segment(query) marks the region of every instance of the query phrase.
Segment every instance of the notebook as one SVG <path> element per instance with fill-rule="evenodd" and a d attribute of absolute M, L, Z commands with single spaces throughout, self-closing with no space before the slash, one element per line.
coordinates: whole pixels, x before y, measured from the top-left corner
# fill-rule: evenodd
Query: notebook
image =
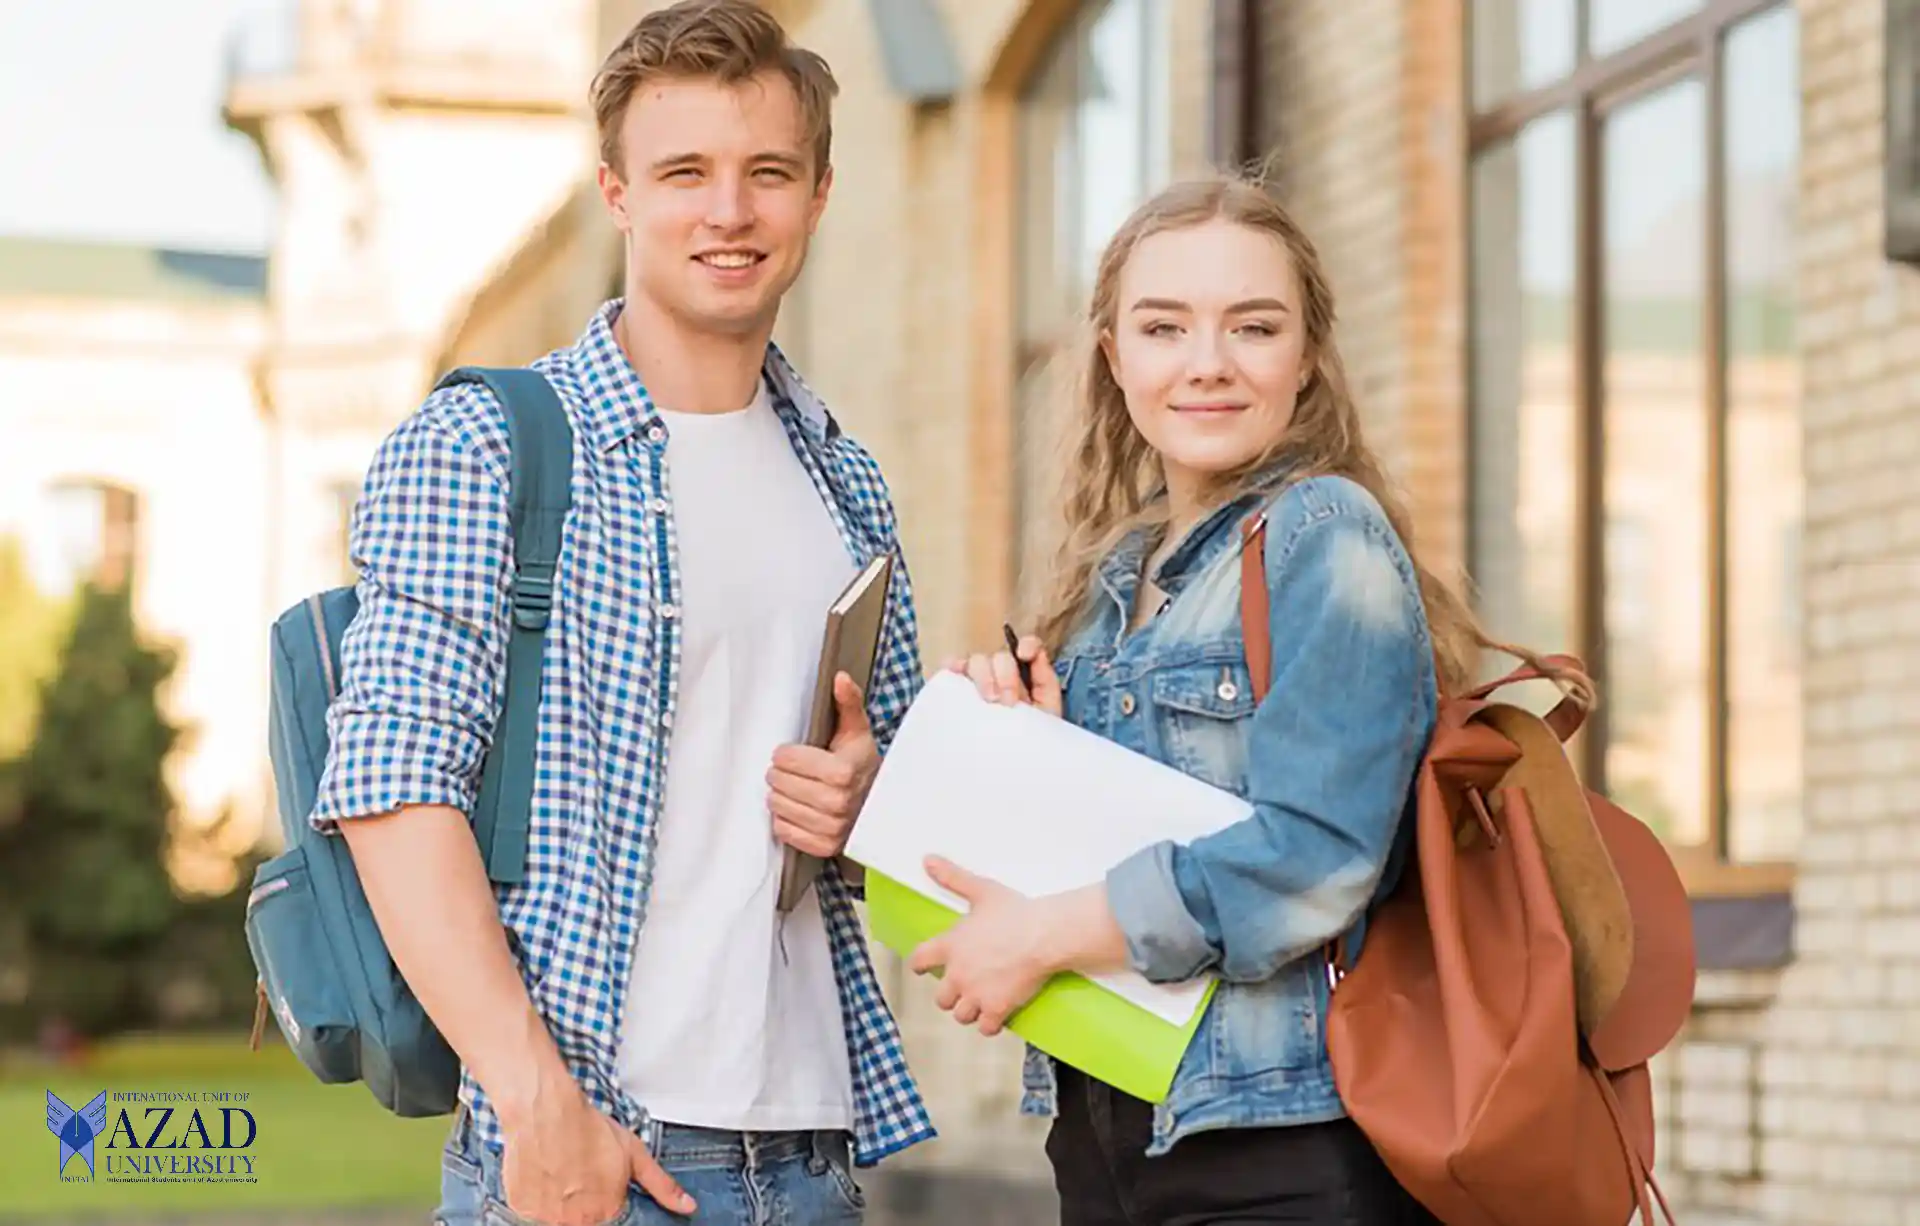
<path fill-rule="evenodd" d="M 966 904 L 934 883 L 922 868 L 926 855 L 938 854 L 1032 896 L 1100 882 L 1114 863 L 1164 839 L 1186 844 L 1251 816 L 1252 805 L 1233 794 L 1036 709 L 987 703 L 969 679 L 944 672 L 931 678 L 905 717 L 874 782 L 846 852 L 866 869 L 867 916 L 875 938 L 901 956 L 956 921 Z M 1162 1101 L 1217 982 L 1211 974 L 1176 984 L 1155 984 L 1129 971 L 1095 976 L 1059 975 L 1008 1022 L 1008 1029 L 1064 1062 L 1148 1101 Z"/>
<path fill-rule="evenodd" d="M 856 574 L 828 610 L 805 735 L 805 744 L 824 749 L 833 737 L 837 722 L 837 707 L 832 685 L 838 672 L 847 672 L 864 693 L 869 689 L 888 602 L 893 557 L 889 551 L 874 558 Z M 821 860 L 785 846 L 777 906 L 782 913 L 791 912 L 818 876 Z"/>

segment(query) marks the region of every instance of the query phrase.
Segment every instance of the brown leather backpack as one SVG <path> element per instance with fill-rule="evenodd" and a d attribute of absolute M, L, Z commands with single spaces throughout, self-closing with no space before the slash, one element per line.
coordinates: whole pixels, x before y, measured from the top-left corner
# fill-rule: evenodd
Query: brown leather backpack
<path fill-rule="evenodd" d="M 1690 908 L 1665 848 L 1644 824 L 1580 784 L 1562 747 L 1586 717 L 1583 702 L 1569 696 L 1544 718 L 1490 698 L 1508 684 L 1546 677 L 1592 692 L 1577 659 L 1556 655 L 1459 696 L 1441 695 L 1436 729 L 1418 773 L 1414 849 L 1401 881 L 1369 915 L 1362 951 L 1349 970 L 1335 942 L 1327 953 L 1336 978 L 1326 1033 L 1336 1084 L 1346 1109 L 1405 1188 L 1447 1226 L 1623 1226 L 1636 1211 L 1651 1226 L 1655 1199 L 1671 1224 L 1674 1218 L 1652 1175 L 1655 1137 L 1648 1060 L 1676 1037 L 1691 1005 L 1695 971 Z M 1248 664 L 1257 699 L 1265 697 L 1271 662 L 1264 567 L 1264 515 L 1246 529 L 1241 601 Z"/>

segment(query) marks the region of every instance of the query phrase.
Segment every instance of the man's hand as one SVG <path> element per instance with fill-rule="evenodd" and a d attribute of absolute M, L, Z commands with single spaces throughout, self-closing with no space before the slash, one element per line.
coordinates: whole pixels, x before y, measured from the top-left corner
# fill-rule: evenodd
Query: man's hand
<path fill-rule="evenodd" d="M 639 1138 L 593 1108 L 577 1092 L 563 1095 L 563 1102 L 549 1114 L 504 1127 L 501 1182 L 506 1206 L 523 1218 L 559 1226 L 596 1226 L 624 1214 L 630 1182 L 636 1183 L 659 1204 L 676 1214 L 689 1215 L 696 1209 L 693 1199 L 662 1169 Z"/>
<path fill-rule="evenodd" d="M 555 1045 L 545 1021 L 534 1008 L 509 950 L 494 896 L 465 814 L 445 806 L 410 806 L 391 815 L 360 817 L 340 824 L 369 901 L 396 964 L 433 1020 L 498 1109 L 505 1138 L 502 1175 L 503 1195 L 521 1216 L 561 1226 L 606 1222 L 623 1212 L 632 1181 L 669 1209 L 693 1203 L 632 1136 L 590 1105 Z"/>
<path fill-rule="evenodd" d="M 881 761 L 859 688 L 844 671 L 836 676 L 834 690 L 838 713 L 834 734 L 826 750 L 796 743 L 777 748 L 767 775 L 769 787 L 768 806 L 774 820 L 774 834 L 781 843 L 825 860 L 838 856 L 844 849 Z"/>

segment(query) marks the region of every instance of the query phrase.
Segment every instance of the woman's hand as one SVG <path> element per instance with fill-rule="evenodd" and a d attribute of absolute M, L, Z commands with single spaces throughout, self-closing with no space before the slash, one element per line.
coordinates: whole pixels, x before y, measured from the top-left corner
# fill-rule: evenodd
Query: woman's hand
<path fill-rule="evenodd" d="M 977 1025 L 983 1035 L 997 1035 L 1011 1015 L 1029 1001 L 1052 974 L 1064 970 L 1098 973 L 1126 967 L 1126 941 L 1108 907 L 1103 884 L 1039 898 L 1029 898 L 998 882 L 970 872 L 939 857 L 929 857 L 925 868 L 935 882 L 969 902 L 969 911 L 949 930 L 917 947 L 908 964 L 915 973 L 943 972 L 936 1002 L 962 1025 Z"/>
<path fill-rule="evenodd" d="M 986 701 L 1013 705 L 1027 703 L 1057 717 L 1063 714 L 1063 695 L 1050 658 L 1038 637 L 1030 635 L 1020 639 L 1018 655 L 1004 650 L 993 653 L 975 653 L 968 657 L 955 657 L 944 666 L 947 671 L 970 677 Z M 1033 683 L 1031 694 L 1019 682 L 1019 665 L 1022 660 L 1030 664 Z"/>

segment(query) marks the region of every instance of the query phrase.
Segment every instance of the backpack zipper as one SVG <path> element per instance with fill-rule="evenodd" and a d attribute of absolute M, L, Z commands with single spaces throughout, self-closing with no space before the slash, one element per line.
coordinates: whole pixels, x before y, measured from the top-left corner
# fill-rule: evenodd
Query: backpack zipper
<path fill-rule="evenodd" d="M 282 877 L 263 883 L 251 891 L 246 902 L 246 912 L 250 915 L 257 904 L 285 889 L 291 884 L 287 877 Z"/>
<path fill-rule="evenodd" d="M 323 613 L 318 595 L 308 596 L 307 604 L 313 621 L 320 654 L 320 659 L 329 697 L 337 695 L 337 688 Z"/>

